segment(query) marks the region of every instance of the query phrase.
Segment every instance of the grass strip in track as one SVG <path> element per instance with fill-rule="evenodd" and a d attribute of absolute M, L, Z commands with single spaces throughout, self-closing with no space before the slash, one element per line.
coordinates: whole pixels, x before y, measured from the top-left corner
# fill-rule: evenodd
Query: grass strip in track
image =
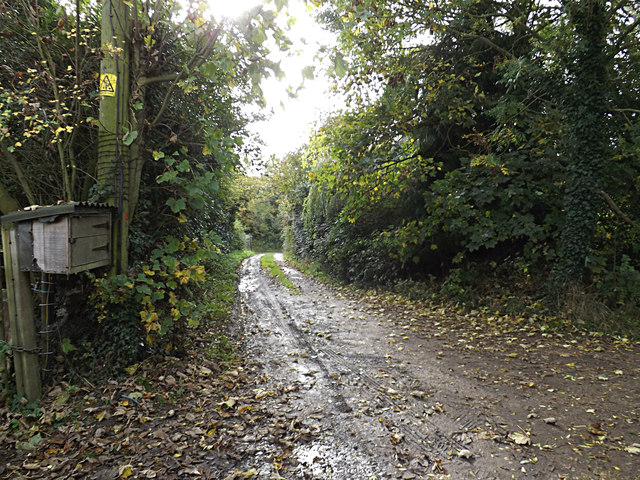
<path fill-rule="evenodd" d="M 298 290 L 295 286 L 291 281 L 287 279 L 284 273 L 278 266 L 275 262 L 273 253 L 266 253 L 260 259 L 262 267 L 267 271 L 269 275 L 273 277 L 279 282 L 289 289 L 293 294 L 298 293 Z"/>

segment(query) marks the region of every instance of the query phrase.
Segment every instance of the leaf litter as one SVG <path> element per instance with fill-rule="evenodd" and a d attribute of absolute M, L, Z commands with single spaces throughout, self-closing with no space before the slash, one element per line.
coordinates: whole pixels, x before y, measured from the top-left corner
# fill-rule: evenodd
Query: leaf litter
<path fill-rule="evenodd" d="M 303 293 L 294 301 L 287 292 L 274 293 L 279 302 L 307 302 L 304 308 L 282 303 L 288 310 L 289 329 L 258 319 L 266 316 L 262 305 L 240 305 L 237 320 L 247 348 L 244 359 L 222 368 L 197 349 L 184 358 L 155 358 L 129 368 L 127 377 L 91 388 L 63 383 L 48 390 L 39 411 L 2 409 L 0 471 L 3 478 L 197 478 L 228 479 L 257 478 L 330 478 L 355 479 L 339 465 L 347 459 L 363 465 L 360 478 L 456 478 L 462 463 L 476 469 L 491 456 L 511 457 L 511 463 L 494 465 L 511 478 L 634 478 L 640 448 L 639 395 L 640 351 L 638 344 L 623 338 L 609 339 L 585 333 L 555 331 L 546 327 L 544 319 L 517 317 L 486 311 L 459 312 L 451 306 L 413 302 L 390 294 L 324 286 L 296 274 L 294 280 Z M 255 344 L 280 337 L 285 329 L 296 341 L 280 350 L 264 351 L 278 343 Z"/>

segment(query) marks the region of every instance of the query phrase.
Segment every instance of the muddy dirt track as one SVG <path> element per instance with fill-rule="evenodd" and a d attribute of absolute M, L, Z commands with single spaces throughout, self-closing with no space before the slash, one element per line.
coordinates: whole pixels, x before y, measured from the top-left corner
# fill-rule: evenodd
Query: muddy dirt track
<path fill-rule="evenodd" d="M 543 336 L 526 331 L 495 336 L 454 331 L 456 322 L 407 307 L 378 303 L 322 285 L 286 265 L 281 256 L 275 258 L 300 292 L 293 293 L 266 275 L 257 256 L 247 259 L 241 269 L 237 322 L 241 324 L 249 358 L 254 362 L 253 374 L 263 379 L 257 395 L 281 396 L 275 407 L 298 435 L 289 439 L 286 469 L 270 458 L 269 440 L 250 432 L 243 439 L 257 478 L 353 479 L 412 478 L 543 479 L 640 478 L 638 402 L 639 356 L 637 346 L 621 350 L 614 346 Z"/>

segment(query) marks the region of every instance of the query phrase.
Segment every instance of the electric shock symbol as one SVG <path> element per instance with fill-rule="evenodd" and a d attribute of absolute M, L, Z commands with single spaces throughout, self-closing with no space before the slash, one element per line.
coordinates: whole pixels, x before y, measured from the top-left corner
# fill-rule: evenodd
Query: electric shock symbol
<path fill-rule="evenodd" d="M 115 96 L 116 91 L 117 77 L 113 74 L 106 73 L 100 75 L 100 89 L 99 93 L 104 96 Z"/>

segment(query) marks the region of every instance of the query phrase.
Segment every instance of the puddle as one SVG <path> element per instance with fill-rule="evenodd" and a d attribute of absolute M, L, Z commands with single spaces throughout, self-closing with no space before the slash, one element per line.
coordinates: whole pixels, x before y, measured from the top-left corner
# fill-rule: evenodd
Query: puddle
<path fill-rule="evenodd" d="M 257 291 L 259 283 L 257 278 L 253 277 L 254 278 L 247 276 L 243 276 L 240 280 L 238 284 L 238 289 L 240 292 L 247 293 Z"/>
<path fill-rule="evenodd" d="M 363 479 L 376 478 L 376 474 L 380 473 L 374 466 L 371 458 L 348 445 L 315 444 L 300 446 L 294 449 L 293 454 L 299 463 L 298 470 L 305 473 L 305 478 L 316 478 L 320 479 L 333 478 Z"/>
<path fill-rule="evenodd" d="M 282 262 L 285 262 L 284 255 L 281 253 L 274 253 L 274 260 L 281 263 L 280 267 L 281 267 L 282 271 L 286 274 L 286 276 L 292 279 L 302 279 L 303 275 L 297 270 L 293 268 L 287 266 Z"/>

